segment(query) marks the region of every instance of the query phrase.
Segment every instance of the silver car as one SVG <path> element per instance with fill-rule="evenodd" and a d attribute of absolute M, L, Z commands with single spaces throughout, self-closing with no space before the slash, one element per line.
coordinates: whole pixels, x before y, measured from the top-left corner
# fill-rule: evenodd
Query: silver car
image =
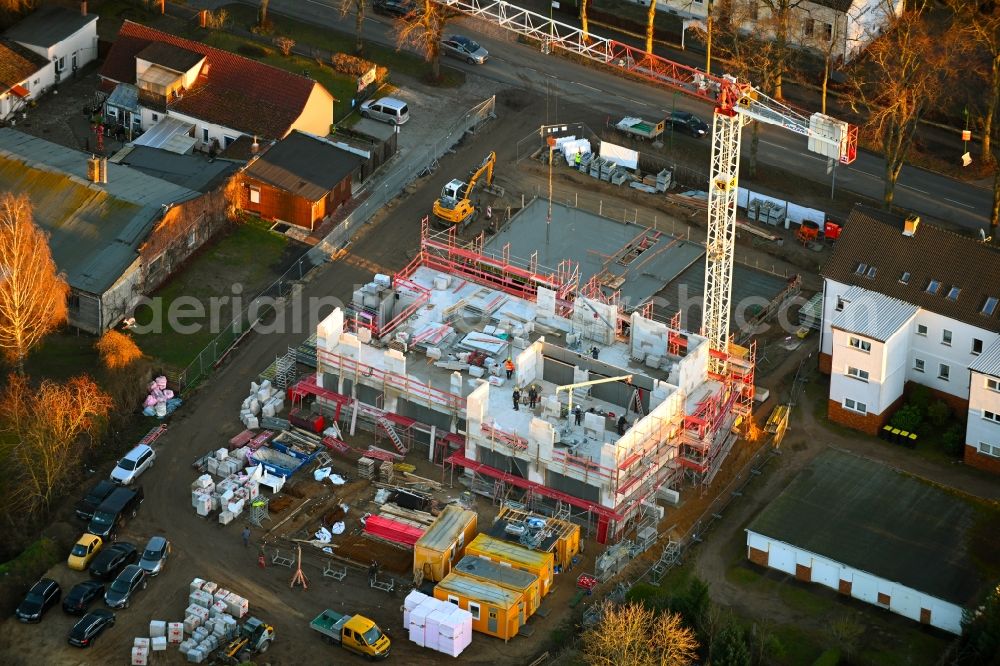
<path fill-rule="evenodd" d="M 464 60 L 470 64 L 476 64 L 483 65 L 487 60 L 489 55 L 487 50 L 471 39 L 460 35 L 451 35 L 441 42 L 441 46 L 444 53 Z"/>
<path fill-rule="evenodd" d="M 171 551 L 171 547 L 170 542 L 161 536 L 154 536 L 148 542 L 139 561 L 139 565 L 148 576 L 156 576 L 162 569 Z"/>
<path fill-rule="evenodd" d="M 117 465 L 112 471 L 110 477 L 113 482 L 125 485 L 130 485 L 144 472 L 155 463 L 155 453 L 152 448 L 145 444 L 139 444 L 118 461 Z"/>

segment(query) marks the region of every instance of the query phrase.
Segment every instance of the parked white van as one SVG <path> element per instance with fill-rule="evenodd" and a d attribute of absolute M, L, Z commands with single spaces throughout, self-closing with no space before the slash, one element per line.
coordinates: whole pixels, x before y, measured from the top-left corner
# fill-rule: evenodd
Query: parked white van
<path fill-rule="evenodd" d="M 369 100 L 363 103 L 360 110 L 362 116 L 376 120 L 392 124 L 401 125 L 407 122 L 409 118 L 408 107 L 404 101 L 390 97 L 384 97 L 377 100 Z"/>

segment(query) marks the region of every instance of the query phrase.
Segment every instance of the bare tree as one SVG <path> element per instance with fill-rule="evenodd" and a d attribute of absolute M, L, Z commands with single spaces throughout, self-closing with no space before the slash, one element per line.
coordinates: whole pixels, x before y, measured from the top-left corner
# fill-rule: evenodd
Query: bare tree
<path fill-rule="evenodd" d="M 396 22 L 397 28 L 396 41 L 398 49 L 408 46 L 417 50 L 431 66 L 431 76 L 434 81 L 440 81 L 440 44 L 445 26 L 449 16 L 447 9 L 433 0 L 421 0 L 419 9 L 411 12 Z"/>
<path fill-rule="evenodd" d="M 37 388 L 32 388 L 24 375 L 13 374 L 8 377 L 8 385 L 0 401 L 0 413 L 4 418 L 2 428 L 17 438 L 13 451 L 21 477 L 15 494 L 18 506 L 30 515 L 48 507 L 51 501 L 72 477 L 79 464 L 83 450 L 79 437 L 86 436 L 92 440 L 101 427 L 112 406 L 112 400 L 88 376 L 75 377 L 65 382 L 43 380 Z"/>
<path fill-rule="evenodd" d="M 657 0 L 649 0 L 649 4 L 647 17 L 646 38 L 645 48 L 647 52 L 652 53 L 653 49 L 654 36 Z"/>
<path fill-rule="evenodd" d="M 0 196 L 0 351 L 7 362 L 16 366 L 19 372 L 23 372 L 24 361 L 31 349 L 46 335 L 66 321 L 68 285 L 58 273 L 49 248 L 46 234 L 33 223 L 30 201 L 26 195 L 17 196 L 9 193 Z"/>
<path fill-rule="evenodd" d="M 800 14 L 799 8 L 807 0 L 749 0 L 753 4 L 760 3 L 759 7 L 753 8 L 757 34 L 770 33 L 773 46 L 772 55 L 775 67 L 773 90 L 773 96 L 777 99 L 781 99 L 783 92 L 782 88 L 784 72 L 789 68 L 792 55 L 792 34 L 795 23 L 794 19 Z M 811 17 L 804 20 L 811 21 Z"/>
<path fill-rule="evenodd" d="M 355 35 L 356 39 L 355 50 L 355 54 L 362 54 L 364 49 L 363 32 L 363 24 L 368 4 L 368 0 L 339 0 L 339 10 L 341 17 L 344 17 L 353 9 L 355 13 Z"/>
<path fill-rule="evenodd" d="M 583 35 L 583 39 L 586 44 L 589 38 L 588 15 L 589 4 L 590 0 L 580 0 L 579 12 L 579 16 L 581 23 L 581 27 Z"/>
<path fill-rule="evenodd" d="M 970 2 L 966 0 L 950 0 L 955 16 L 955 26 L 962 34 L 963 41 L 967 40 L 980 53 L 973 53 L 972 63 L 985 55 L 986 64 L 982 76 L 988 86 L 985 96 L 985 109 L 982 120 L 982 159 L 990 164 L 995 160 L 991 148 L 993 126 L 996 121 L 996 113 L 1000 96 L 1000 4 L 993 2 Z"/>
<path fill-rule="evenodd" d="M 950 47 L 947 34 L 933 34 L 920 12 L 912 11 L 891 19 L 884 34 L 869 45 L 864 58 L 856 63 L 852 84 L 852 107 L 867 114 L 865 132 L 880 144 L 885 160 L 883 205 L 887 209 L 892 207 L 895 185 L 912 144 L 918 124 L 925 113 L 942 96 L 944 67 Z"/>
<path fill-rule="evenodd" d="M 638 603 L 629 603 L 618 606 L 608 603 L 604 605 L 600 623 L 583 633 L 583 654 L 585 661 L 593 666 L 616 666 L 624 664 L 631 666 L 686 666 L 694 662 L 698 645 L 692 630 L 684 625 L 679 614 L 667 612 L 657 613 Z"/>

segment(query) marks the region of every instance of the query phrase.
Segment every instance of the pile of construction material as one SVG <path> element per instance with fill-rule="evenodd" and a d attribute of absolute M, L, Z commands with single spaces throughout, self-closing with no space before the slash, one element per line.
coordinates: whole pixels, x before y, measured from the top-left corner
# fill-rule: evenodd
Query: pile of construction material
<path fill-rule="evenodd" d="M 649 193 L 660 193 L 668 191 L 672 184 L 672 171 L 668 169 L 664 169 L 656 174 L 650 174 L 643 177 L 641 181 L 633 181 L 629 183 L 630 187 Z"/>
<path fill-rule="evenodd" d="M 143 404 L 143 414 L 147 416 L 155 416 L 161 419 L 175 411 L 182 403 L 181 399 L 176 397 L 174 391 L 168 388 L 168 379 L 162 375 L 155 378 L 147 387 L 148 393 Z"/>
<path fill-rule="evenodd" d="M 192 494 L 192 504 L 199 515 L 205 517 L 216 511 L 220 511 L 219 518 L 220 524 L 228 524 L 238 517 L 260 493 L 260 483 L 263 476 L 263 467 L 256 467 L 227 473 L 217 484 L 209 474 L 204 474 L 198 477 L 191 486 Z"/>
<path fill-rule="evenodd" d="M 422 494 L 400 489 L 390 490 L 384 502 L 380 503 L 378 514 L 366 514 L 362 520 L 365 535 L 376 540 L 384 541 L 396 546 L 411 549 L 417 541 L 436 519 L 435 515 L 426 509 L 433 509 L 431 500 Z"/>
<path fill-rule="evenodd" d="M 149 637 L 135 637 L 131 653 L 131 665 L 136 666 L 146 666 L 149 662 L 151 652 L 166 651 L 168 644 L 179 645 L 184 641 L 184 624 L 180 622 L 169 622 L 154 620 L 149 623 Z"/>
<path fill-rule="evenodd" d="M 251 381 L 250 395 L 241 404 L 240 419 L 247 429 L 255 430 L 260 427 L 260 418 L 272 418 L 284 410 L 285 391 L 274 389 L 269 380 L 265 380 L 260 384 Z"/>
<path fill-rule="evenodd" d="M 456 657 L 472 643 L 472 615 L 470 611 L 462 609 L 450 602 L 430 597 L 414 589 L 405 597 L 403 609 L 403 623 L 408 631 L 409 639 L 421 646 Z"/>
<path fill-rule="evenodd" d="M 213 582 L 195 578 L 190 585 L 189 604 L 182 628 L 191 636 L 179 644 L 180 652 L 192 663 L 201 663 L 217 648 L 236 634 L 239 620 L 249 614 L 249 603 L 247 599 L 225 589 Z"/>
<path fill-rule="evenodd" d="M 359 477 L 373 481 L 377 480 L 377 471 L 380 461 L 363 456 L 358 460 L 358 471 Z"/>

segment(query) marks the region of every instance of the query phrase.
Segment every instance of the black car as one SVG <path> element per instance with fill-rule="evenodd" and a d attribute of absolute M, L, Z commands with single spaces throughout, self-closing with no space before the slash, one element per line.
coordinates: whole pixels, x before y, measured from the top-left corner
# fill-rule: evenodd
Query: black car
<path fill-rule="evenodd" d="M 124 569 L 106 591 L 105 596 L 105 603 L 112 608 L 127 608 L 130 603 L 135 592 L 139 589 L 143 589 L 147 586 L 146 575 L 142 568 L 134 563 Z"/>
<path fill-rule="evenodd" d="M 411 13 L 416 9 L 416 5 L 410 0 L 375 0 L 372 6 L 374 13 L 392 16 L 401 17 Z"/>
<path fill-rule="evenodd" d="M 106 542 L 114 541 L 118 528 L 129 518 L 135 518 L 139 508 L 144 499 L 144 492 L 141 486 L 130 488 L 118 486 L 96 509 L 93 516 L 88 525 L 87 532 L 99 536 Z"/>
<path fill-rule="evenodd" d="M 135 545 L 127 542 L 116 542 L 104 548 L 94 559 L 91 563 L 89 570 L 92 577 L 104 580 L 112 579 L 128 565 L 138 562 L 139 558 L 139 551 Z"/>
<path fill-rule="evenodd" d="M 688 112 L 678 111 L 673 111 L 668 119 L 673 129 L 679 131 L 683 132 L 697 138 L 701 138 L 707 136 L 710 129 L 707 123 L 697 116 Z"/>
<path fill-rule="evenodd" d="M 61 589 L 58 583 L 52 579 L 42 578 L 33 585 L 15 611 L 16 616 L 21 622 L 32 623 L 40 622 L 45 612 L 60 601 L 61 595 Z"/>
<path fill-rule="evenodd" d="M 85 648 L 90 646 L 96 637 L 108 627 L 113 626 L 115 622 L 115 614 L 105 609 L 98 609 L 88 613 L 79 620 L 70 631 L 68 638 L 68 643 L 76 647 Z"/>
<path fill-rule="evenodd" d="M 64 611 L 69 614 L 79 615 L 85 612 L 92 601 L 97 598 L 103 596 L 105 589 L 105 585 L 98 581 L 89 580 L 76 584 L 62 601 L 62 607 Z"/>
<path fill-rule="evenodd" d="M 118 486 L 110 480 L 102 480 L 95 485 L 88 493 L 88 494 L 75 505 L 75 514 L 81 519 L 87 521 L 91 519 L 95 510 Z"/>

